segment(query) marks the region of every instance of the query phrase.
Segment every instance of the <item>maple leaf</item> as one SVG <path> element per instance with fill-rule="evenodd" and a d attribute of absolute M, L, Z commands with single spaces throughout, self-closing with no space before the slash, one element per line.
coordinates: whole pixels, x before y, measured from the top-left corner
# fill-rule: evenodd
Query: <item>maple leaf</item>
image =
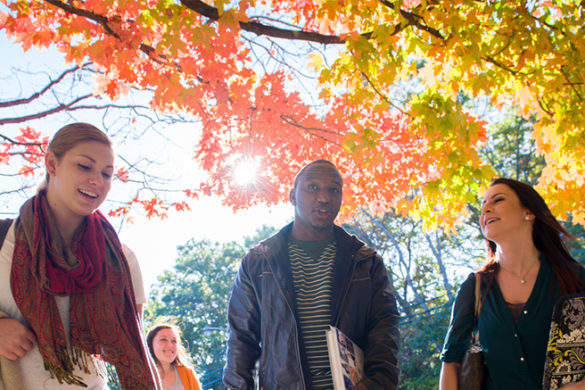
<path fill-rule="evenodd" d="M 129 177 L 129 173 L 127 169 L 122 167 L 120 169 L 119 167 L 115 174 L 115 177 L 124 183 L 128 181 Z"/>
<path fill-rule="evenodd" d="M 8 12 L 0 12 L 0 27 L 24 49 L 54 43 L 65 55 L 66 61 L 92 61 L 96 71 L 94 93 L 116 99 L 132 88 L 152 91 L 151 107 L 161 112 L 169 111 L 196 116 L 205 128 L 194 153 L 195 163 L 209 175 L 200 188 L 184 191 L 187 198 L 214 194 L 235 208 L 286 201 L 293 174 L 308 160 L 326 157 L 348 172 L 346 215 L 370 204 L 379 211 L 400 205 L 402 211 L 424 219 L 428 226 L 444 226 L 446 230 L 466 215 L 465 207 L 479 191 L 478 182 L 488 181 L 492 170 L 476 155 L 490 129 L 467 112 L 461 100 L 483 98 L 496 107 L 518 107 L 520 114 L 536 119 L 532 136 L 547 165 L 541 177 L 543 191 L 556 199 L 555 211 L 580 215 L 584 173 L 577 162 L 582 155 L 585 121 L 585 73 L 583 69 L 585 46 L 580 8 L 568 3 L 547 1 L 528 5 L 515 2 L 431 2 L 412 0 L 393 2 L 340 0 L 330 1 L 296 0 L 227 2 L 223 0 L 208 3 L 143 0 L 118 2 L 93 0 L 56 3 L 4 0 Z M 228 167 L 240 158 L 257 157 L 264 167 L 262 179 L 254 188 L 242 189 L 232 185 Z M 165 217 L 169 206 L 154 198 L 147 201 L 136 198 L 150 216 Z M 24 162 L 33 167 L 41 148 L 23 148 L 29 159 Z M 31 142 L 37 135 L 23 135 L 22 141 Z M 5 164 L 9 158 L 8 149 L 0 157 Z M 289 61 L 291 52 L 298 49 L 300 55 Z"/>

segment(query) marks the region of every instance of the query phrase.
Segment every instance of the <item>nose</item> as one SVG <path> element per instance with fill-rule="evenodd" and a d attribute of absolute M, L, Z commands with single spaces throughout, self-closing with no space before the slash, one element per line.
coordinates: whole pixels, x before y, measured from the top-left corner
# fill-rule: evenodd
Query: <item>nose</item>
<path fill-rule="evenodd" d="M 103 178 L 101 175 L 102 174 L 96 173 L 98 174 L 92 174 L 89 179 L 90 184 L 96 185 L 98 186 L 102 184 Z"/>
<path fill-rule="evenodd" d="M 322 203 L 328 203 L 329 201 L 329 194 L 327 190 L 319 190 L 317 194 L 317 201 L 321 202 Z"/>

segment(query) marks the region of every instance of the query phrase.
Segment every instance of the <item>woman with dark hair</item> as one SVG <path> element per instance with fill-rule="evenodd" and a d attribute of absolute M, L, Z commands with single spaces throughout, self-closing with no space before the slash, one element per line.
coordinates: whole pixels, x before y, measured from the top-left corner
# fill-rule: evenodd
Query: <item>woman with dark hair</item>
<path fill-rule="evenodd" d="M 0 251 L 0 311 L 6 316 L 0 319 L 0 358 L 15 361 L 21 378 L 11 370 L 10 378 L 3 378 L 5 371 L 0 372 L 0 384 L 21 382 L 11 388 L 26 389 L 74 389 L 83 388 L 104 390 L 108 388 L 104 360 L 114 366 L 123 389 L 158 389 L 158 381 L 142 335 L 142 304 L 146 301 L 139 267 L 134 254 L 121 244 L 115 230 L 98 209 L 109 193 L 114 173 L 114 154 L 111 142 L 107 135 L 88 123 L 74 123 L 61 128 L 49 143 L 45 157 L 46 179 L 36 195 L 23 204 L 16 219 L 0 221 L 3 226 L 9 226 Z"/>
<path fill-rule="evenodd" d="M 478 320 L 479 336 L 487 369 L 487 379 L 486 388 L 496 390 L 541 389 L 549 330 L 554 305 L 561 296 L 584 291 L 585 269 L 568 253 L 563 240 L 573 238 L 551 213 L 543 198 L 530 185 L 511 179 L 501 178 L 493 181 L 484 196 L 481 209 L 480 226 L 487 243 L 487 263 L 479 272 L 481 276 L 482 307 Z M 457 389 L 458 373 L 463 356 L 469 345 L 473 328 L 475 276 L 471 274 L 459 289 L 452 311 L 451 319 L 441 356 L 442 364 L 440 390 Z M 564 390 L 585 386 L 585 381 L 564 386 Z"/>
<path fill-rule="evenodd" d="M 157 366 L 164 390 L 200 390 L 201 388 L 193 370 L 189 366 L 189 358 L 181 341 L 181 334 L 180 330 L 176 325 L 168 323 L 162 323 L 154 326 L 149 332 L 147 336 L 147 344 L 152 357 Z"/>

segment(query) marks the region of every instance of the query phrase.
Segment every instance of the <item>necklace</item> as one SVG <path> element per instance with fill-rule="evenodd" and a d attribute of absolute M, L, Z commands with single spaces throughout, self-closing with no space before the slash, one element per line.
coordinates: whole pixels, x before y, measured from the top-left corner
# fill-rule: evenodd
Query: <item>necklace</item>
<path fill-rule="evenodd" d="M 503 270 L 520 279 L 520 283 L 523 284 L 527 283 L 526 282 L 526 277 L 530 271 L 534 268 L 534 265 L 539 263 L 539 261 L 533 263 L 533 265 L 529 267 L 527 271 L 525 272 L 523 276 L 519 275 L 516 273 L 509 270 L 505 268 L 500 264 L 499 263 L 499 267 Z"/>

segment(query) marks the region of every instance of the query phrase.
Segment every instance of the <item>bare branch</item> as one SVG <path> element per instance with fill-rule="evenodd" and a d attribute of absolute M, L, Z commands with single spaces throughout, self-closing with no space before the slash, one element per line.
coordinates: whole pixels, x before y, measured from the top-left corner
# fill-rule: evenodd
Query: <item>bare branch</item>
<path fill-rule="evenodd" d="M 72 106 L 79 102 L 92 97 L 92 94 L 87 94 L 73 100 L 72 102 L 66 104 L 62 104 L 58 106 L 48 110 L 39 112 L 34 114 L 17 117 L 0 119 L 0 125 L 13 124 L 21 123 L 27 121 L 43 118 L 50 115 L 67 110 L 71 110 Z"/>
<path fill-rule="evenodd" d="M 40 147 L 46 145 L 42 143 L 22 142 L 20 142 L 15 140 L 0 133 L 0 138 L 4 139 L 7 142 L 13 145 L 26 146 L 38 146 Z"/>
<path fill-rule="evenodd" d="M 361 208 L 361 212 L 376 226 L 387 236 L 398 253 L 399 261 L 407 271 L 406 273 L 405 280 L 406 284 L 412 291 L 418 304 L 423 307 L 425 312 L 429 313 L 429 309 L 423 297 L 419 292 L 414 283 L 409 272 L 410 268 L 405 259 L 399 244 L 394 235 L 388 230 L 384 224 L 375 217 L 370 214 L 365 208 Z"/>
<path fill-rule="evenodd" d="M 75 72 L 92 64 L 89 62 L 82 65 L 81 67 L 77 66 L 66 70 L 62 73 L 55 79 L 50 81 L 43 89 L 31 95 L 30 97 L 26 98 L 8 101 L 4 102 L 0 102 L 0 108 L 4 108 L 9 107 L 26 104 L 30 103 L 40 97 L 53 87 L 61 82 L 67 75 Z"/>

